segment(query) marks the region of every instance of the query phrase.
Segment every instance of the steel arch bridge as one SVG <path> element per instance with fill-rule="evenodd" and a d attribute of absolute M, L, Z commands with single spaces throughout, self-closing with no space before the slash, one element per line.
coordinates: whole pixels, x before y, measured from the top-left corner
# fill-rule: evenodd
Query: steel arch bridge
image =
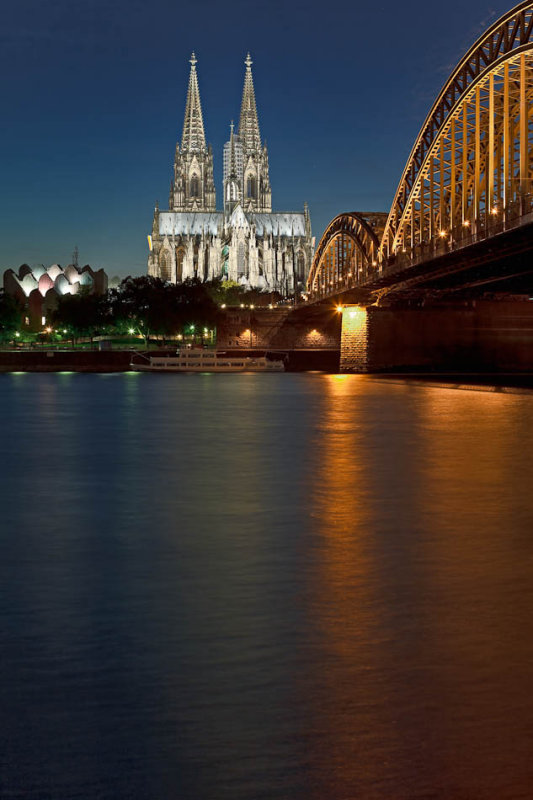
<path fill-rule="evenodd" d="M 307 285 L 310 301 L 354 287 L 378 285 L 384 275 L 428 261 L 438 256 L 484 240 L 523 223 L 533 211 L 532 183 L 533 163 L 533 1 L 528 0 L 518 5 L 490 27 L 469 50 L 453 72 L 434 103 L 415 142 L 402 175 L 383 233 L 378 243 L 361 216 L 353 213 L 339 215 L 329 226 L 316 250 Z"/>
<path fill-rule="evenodd" d="M 309 275 L 307 287 L 314 295 L 322 295 L 332 293 L 342 288 L 350 288 L 358 285 L 368 277 L 377 266 L 380 241 L 369 221 L 355 211 L 338 216 L 331 222 L 321 239 L 317 248 Z"/>

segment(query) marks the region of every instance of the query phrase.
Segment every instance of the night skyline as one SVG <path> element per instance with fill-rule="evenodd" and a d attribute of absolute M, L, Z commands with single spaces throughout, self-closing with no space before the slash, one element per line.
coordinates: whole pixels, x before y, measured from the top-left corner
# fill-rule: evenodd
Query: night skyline
<path fill-rule="evenodd" d="M 9 78 L 2 87 L 3 108 L 7 112 L 0 143 L 4 158 L 2 204 L 2 270 L 24 263 L 68 263 L 77 243 L 81 262 L 105 268 L 109 275 L 143 274 L 146 270 L 147 246 L 154 201 L 166 206 L 175 142 L 180 138 L 191 50 L 196 52 L 207 140 L 213 145 L 217 206 L 221 206 L 223 144 L 228 138 L 230 119 L 238 119 L 246 50 L 252 54 L 261 132 L 269 147 L 274 210 L 282 211 L 309 203 L 314 234 L 318 239 L 331 218 L 346 209 L 388 211 L 405 161 L 424 118 L 450 72 L 480 32 L 509 8 L 511 4 L 448 3 L 445 25 L 435 27 L 435 11 L 416 1 L 399 8 L 388 2 L 375 9 L 340 4 L 333 19 L 317 4 L 272 4 L 251 14 L 248 4 L 234 3 L 230 20 L 226 8 L 211 3 L 176 7 L 167 2 L 124 4 L 107 8 L 100 2 L 78 6 L 72 15 L 72 4 L 25 3 L 17 9 L 10 7 L 3 36 L 2 65 Z M 231 44 L 223 34 L 232 31 Z"/>

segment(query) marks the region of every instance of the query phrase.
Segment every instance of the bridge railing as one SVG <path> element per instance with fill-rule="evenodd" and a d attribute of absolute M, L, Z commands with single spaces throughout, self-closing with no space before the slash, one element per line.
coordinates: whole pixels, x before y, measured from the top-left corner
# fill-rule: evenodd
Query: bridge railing
<path fill-rule="evenodd" d="M 379 282 L 381 277 L 397 273 L 454 252 L 459 251 L 503 233 L 529 223 L 533 222 L 533 194 L 529 193 L 512 203 L 504 210 L 480 216 L 474 224 L 456 226 L 444 236 L 439 236 L 430 241 L 419 244 L 412 248 L 407 248 L 393 256 L 379 266 L 370 263 L 348 276 L 344 276 L 307 294 L 308 301 L 318 302 L 351 289 L 365 288 Z"/>
<path fill-rule="evenodd" d="M 311 302 L 317 302 L 345 291 L 352 289 L 363 288 L 367 285 L 371 284 L 381 276 L 377 265 L 360 268 L 350 276 L 343 277 L 339 280 L 335 280 L 327 286 L 323 286 L 305 294 Z"/>
<path fill-rule="evenodd" d="M 458 251 L 491 238 L 497 235 L 516 228 L 533 221 L 533 194 L 525 194 L 520 199 L 510 204 L 505 210 L 482 215 L 475 223 L 455 227 L 444 236 L 438 236 L 428 242 L 424 242 L 396 253 L 381 265 L 380 271 L 383 275 L 416 266 L 452 252 Z"/>

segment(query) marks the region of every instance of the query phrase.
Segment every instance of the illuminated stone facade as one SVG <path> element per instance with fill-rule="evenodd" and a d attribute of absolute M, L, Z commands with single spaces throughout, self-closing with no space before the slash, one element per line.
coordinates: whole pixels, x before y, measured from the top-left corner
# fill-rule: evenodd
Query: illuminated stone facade
<path fill-rule="evenodd" d="M 368 371 L 369 363 L 369 316 L 366 308 L 353 305 L 346 305 L 342 310 L 341 348 L 340 359 L 340 372 L 348 372 L 363 373 Z"/>
<path fill-rule="evenodd" d="M 245 286 L 288 295 L 303 288 L 312 259 L 311 222 L 306 205 L 303 212 L 273 213 L 267 147 L 261 142 L 250 56 L 245 59 L 246 68 L 238 134 L 234 133 L 232 123 L 230 138 L 224 148 L 223 211 L 216 211 L 212 150 L 206 143 L 196 67 L 197 59 L 192 55 L 182 140 L 176 147 L 173 178 L 171 182 L 168 211 L 160 211 L 156 205 L 149 245 L 148 273 L 176 283 L 192 277 L 209 280 L 219 277 L 239 282 Z"/>

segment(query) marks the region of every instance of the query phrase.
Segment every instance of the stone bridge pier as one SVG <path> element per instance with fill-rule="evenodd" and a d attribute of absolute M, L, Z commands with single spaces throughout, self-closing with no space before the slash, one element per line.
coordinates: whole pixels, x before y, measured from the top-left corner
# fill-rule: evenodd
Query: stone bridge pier
<path fill-rule="evenodd" d="M 517 300 L 495 301 L 481 300 L 427 307 L 386 307 L 347 305 L 343 306 L 340 349 L 340 371 L 357 373 L 403 371 L 492 373 L 497 372 L 533 372 L 533 302 L 525 298 Z"/>

